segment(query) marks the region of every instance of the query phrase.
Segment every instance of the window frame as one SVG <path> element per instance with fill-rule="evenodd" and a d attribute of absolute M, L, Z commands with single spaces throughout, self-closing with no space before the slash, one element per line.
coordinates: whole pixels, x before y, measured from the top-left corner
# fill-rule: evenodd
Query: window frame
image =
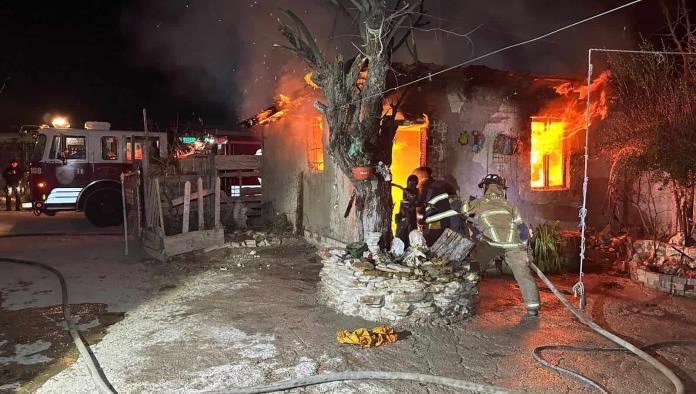
<path fill-rule="evenodd" d="M 102 161 L 112 162 L 114 161 L 118 161 L 120 156 L 119 155 L 119 138 L 116 136 L 102 136 L 100 139 L 101 153 L 101 157 Z M 115 157 L 106 157 L 107 150 L 105 150 L 106 144 L 107 139 L 112 139 L 112 143 L 115 143 L 115 148 L 110 149 L 109 151 L 114 153 Z"/>
<path fill-rule="evenodd" d="M 84 158 L 72 158 L 65 156 L 66 161 L 79 162 L 87 162 L 88 158 L 87 152 L 88 153 L 87 137 L 83 135 L 62 135 L 61 138 L 61 147 L 64 155 L 67 148 L 67 138 L 73 138 L 82 139 L 84 150 L 83 149 L 84 154 Z"/>

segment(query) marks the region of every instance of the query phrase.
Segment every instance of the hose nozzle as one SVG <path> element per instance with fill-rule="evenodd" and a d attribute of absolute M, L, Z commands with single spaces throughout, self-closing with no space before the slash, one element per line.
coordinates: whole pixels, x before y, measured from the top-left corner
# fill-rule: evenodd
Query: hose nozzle
<path fill-rule="evenodd" d="M 579 308 L 583 310 L 586 306 L 586 296 L 583 282 L 579 281 L 573 286 L 572 290 L 575 298 L 580 298 L 579 303 Z"/>

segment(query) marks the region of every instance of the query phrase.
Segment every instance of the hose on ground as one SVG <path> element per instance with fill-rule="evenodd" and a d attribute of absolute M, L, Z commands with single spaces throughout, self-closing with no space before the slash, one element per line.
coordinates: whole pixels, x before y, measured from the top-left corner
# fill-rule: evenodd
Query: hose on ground
<path fill-rule="evenodd" d="M 72 320 L 70 310 L 68 295 L 67 284 L 62 274 L 56 269 L 48 265 L 32 261 L 17 259 L 0 257 L 0 262 L 19 264 L 37 267 L 50 272 L 55 275 L 60 283 L 62 308 L 66 326 L 80 354 L 85 361 L 89 371 L 91 378 L 99 392 L 103 394 L 111 394 L 116 393 L 101 369 L 96 358 L 87 347 L 82 340 Z"/>
<path fill-rule="evenodd" d="M 546 285 L 568 310 L 584 324 L 588 326 L 596 332 L 622 348 L 634 354 L 645 361 L 658 370 L 671 381 L 675 388 L 675 394 L 684 394 L 684 388 L 683 384 L 676 374 L 663 364 L 640 348 L 622 339 L 616 335 L 606 330 L 594 322 L 587 316 L 576 308 L 559 292 L 553 284 L 541 271 L 534 263 L 530 262 L 531 267 Z M 540 350 L 548 349 L 548 347 L 541 347 L 533 350 L 533 356 L 541 365 L 559 372 L 591 386 L 606 394 L 607 390 L 598 383 L 584 376 L 577 373 L 554 365 L 542 359 L 539 354 Z M 659 345 L 658 343 L 647 347 Z"/>
<path fill-rule="evenodd" d="M 124 235 L 121 233 L 79 233 L 63 232 L 58 233 L 28 233 L 10 234 L 0 235 L 0 239 L 7 238 L 37 237 L 46 236 L 117 236 L 121 237 Z"/>
<path fill-rule="evenodd" d="M 591 379 L 574 371 L 555 365 L 544 359 L 541 353 L 546 350 L 568 351 L 575 352 L 620 352 L 624 353 L 629 352 L 626 348 L 620 347 L 587 347 L 564 345 L 546 345 L 537 347 L 533 351 L 533 357 L 538 363 L 547 368 L 553 370 L 594 388 L 603 393 L 608 393 L 608 390 L 598 382 Z M 696 341 L 663 341 L 640 347 L 641 350 L 646 351 L 671 346 L 692 347 L 696 346 Z"/>
<path fill-rule="evenodd" d="M 333 382 L 353 380 L 402 380 L 441 385 L 451 387 L 456 389 L 482 393 L 517 393 L 517 391 L 512 391 L 494 386 L 479 384 L 457 379 L 436 376 L 424 374 L 399 372 L 369 371 L 349 371 L 347 372 L 329 373 L 301 378 L 289 380 L 264 386 L 250 387 L 224 391 L 224 393 L 237 394 L 246 394 L 269 393 L 296 388 Z"/>

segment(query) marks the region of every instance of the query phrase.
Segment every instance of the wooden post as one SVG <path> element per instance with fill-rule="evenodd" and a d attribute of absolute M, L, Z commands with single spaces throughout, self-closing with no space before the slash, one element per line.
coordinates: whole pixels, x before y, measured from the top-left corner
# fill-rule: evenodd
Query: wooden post
<path fill-rule="evenodd" d="M 197 181 L 198 201 L 198 230 L 200 231 L 204 230 L 205 226 L 204 221 L 204 201 L 205 191 L 203 187 L 203 181 L 202 177 L 198 177 Z"/>
<path fill-rule="evenodd" d="M 158 178 L 155 178 L 155 186 L 156 202 L 156 206 L 158 210 L 160 226 L 160 229 L 162 237 L 166 236 L 165 235 L 165 230 L 163 218 L 163 213 L 162 209 L 160 193 L 159 180 Z"/>
<path fill-rule="evenodd" d="M 187 180 L 184 185 L 184 191 L 183 210 L 183 214 L 182 233 L 189 233 L 189 227 L 190 205 L 190 199 L 191 183 Z"/>
<path fill-rule="evenodd" d="M 141 181 L 140 177 L 141 173 L 140 169 L 138 169 L 134 172 L 135 180 L 135 191 L 136 195 L 137 215 L 137 222 L 138 238 L 142 240 L 142 230 L 141 215 L 142 217 L 141 208 L 140 189 Z"/>
<path fill-rule="evenodd" d="M 148 138 L 149 134 L 148 132 L 147 117 L 147 113 L 144 107 L 142 111 L 143 116 L 144 128 L 144 138 L 145 140 L 143 144 L 142 151 L 143 153 L 142 164 L 146 178 L 149 177 L 149 143 Z M 135 141 L 133 141 L 133 146 L 135 145 Z"/>
<path fill-rule="evenodd" d="M 214 198 L 214 225 L 216 229 L 221 227 L 220 218 L 220 208 L 221 198 L 220 194 L 221 190 L 221 181 L 220 177 L 215 177 Z"/>
<path fill-rule="evenodd" d="M 124 228 L 124 254 L 128 256 L 128 221 L 126 201 L 125 195 L 126 193 L 125 181 L 125 177 L 124 173 L 121 173 L 120 177 L 122 189 L 122 206 L 123 210 Z"/>

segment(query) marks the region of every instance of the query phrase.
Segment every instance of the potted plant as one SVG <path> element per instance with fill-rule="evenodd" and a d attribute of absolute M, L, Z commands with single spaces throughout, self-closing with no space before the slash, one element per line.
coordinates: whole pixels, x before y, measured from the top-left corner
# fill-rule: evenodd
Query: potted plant
<path fill-rule="evenodd" d="M 351 169 L 353 179 L 359 181 L 363 181 L 369 179 L 373 174 L 373 169 L 366 158 L 360 158 L 356 161 L 356 165 Z"/>

